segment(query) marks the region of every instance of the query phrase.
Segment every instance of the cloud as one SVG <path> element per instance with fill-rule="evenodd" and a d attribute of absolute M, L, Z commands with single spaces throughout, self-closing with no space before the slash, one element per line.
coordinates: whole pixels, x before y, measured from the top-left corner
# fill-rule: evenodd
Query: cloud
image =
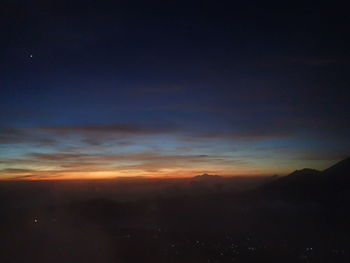
<path fill-rule="evenodd" d="M 134 176 L 139 175 L 154 176 L 179 175 L 180 171 L 187 175 L 191 175 L 195 171 L 206 171 L 215 173 L 226 171 L 225 174 L 244 174 L 246 170 L 250 173 L 255 166 L 254 162 L 262 164 L 263 151 L 267 155 L 264 149 L 258 151 L 257 147 L 264 147 L 277 146 L 271 140 L 284 138 L 289 139 L 301 130 L 300 125 L 306 120 L 290 119 L 285 118 L 278 121 L 259 120 L 253 123 L 248 119 L 241 125 L 234 125 L 223 128 L 217 129 L 214 124 L 202 129 L 196 124 L 178 126 L 156 124 L 141 124 L 119 123 L 107 125 L 89 125 L 53 126 L 26 128 L 0 128 L 1 136 L 8 139 L 3 142 L 9 143 L 7 149 L 1 151 L 0 165 L 5 169 L 0 170 L 1 178 L 24 178 L 31 179 L 40 178 L 47 179 L 51 178 L 86 177 L 117 177 L 125 174 Z M 290 152 L 288 148 L 278 150 L 274 148 L 267 154 L 278 156 Z M 230 150 L 241 146 L 247 148 L 234 151 Z M 298 151 L 294 156 L 302 156 Z M 245 160 L 253 160 L 252 165 Z M 32 145 L 18 145 L 23 143 Z"/>
<path fill-rule="evenodd" d="M 97 146 L 109 141 L 114 141 L 114 143 L 123 146 L 131 145 L 133 141 L 125 139 L 131 137 L 152 136 L 170 134 L 177 132 L 177 128 L 168 124 L 133 124 L 117 123 L 115 124 L 87 125 L 63 126 L 51 126 L 27 128 L 0 128 L 0 144 L 35 144 L 41 146 L 53 146 L 59 144 L 63 141 L 67 141 L 72 138 L 69 136 L 76 136 L 75 141 L 80 141 L 85 144 Z M 116 140 L 120 140 L 117 143 Z"/>
<path fill-rule="evenodd" d="M 34 129 L 26 128 L 1 128 L 0 126 L 0 144 L 11 144 L 30 143 L 35 144 L 41 146 L 50 146 L 56 144 L 57 141 L 48 134 L 41 134 L 43 133 L 38 134 L 38 131 Z"/>
<path fill-rule="evenodd" d="M 36 171 L 31 169 L 27 169 L 11 168 L 8 168 L 0 170 L 0 173 L 11 173 L 9 174 L 14 173 L 16 174 L 21 173 L 29 173 L 34 172 Z"/>
<path fill-rule="evenodd" d="M 22 180 L 27 179 L 25 180 L 32 179 L 37 179 L 37 176 L 33 175 L 25 175 L 21 176 L 16 176 L 8 179 L 15 180 Z"/>
<path fill-rule="evenodd" d="M 38 160 L 43 161 L 56 161 L 71 160 L 80 159 L 85 157 L 89 157 L 89 155 L 83 154 L 76 154 L 66 153 L 48 154 L 44 154 L 34 153 L 29 156 L 31 157 Z"/>
<path fill-rule="evenodd" d="M 256 132 L 244 132 L 238 131 L 240 132 L 220 133 L 205 133 L 193 136 L 192 138 L 195 139 L 219 139 L 226 140 L 231 141 L 229 140 L 236 141 L 234 140 L 247 141 L 259 141 L 269 139 L 276 139 L 289 137 L 290 133 L 281 131 L 277 132 L 269 132 L 267 131 L 262 133 Z"/>
<path fill-rule="evenodd" d="M 153 152 L 143 152 L 145 153 L 113 154 L 81 154 L 59 153 L 48 154 L 34 153 L 28 155 L 28 158 L 32 160 L 36 160 L 44 162 L 53 162 L 62 163 L 66 161 L 69 162 L 73 162 L 78 161 L 84 164 L 82 161 L 85 161 L 90 163 L 94 162 L 97 164 L 100 162 L 108 162 L 112 165 L 115 164 L 115 166 L 119 162 L 130 162 L 130 161 L 154 163 L 171 164 L 178 162 L 184 163 L 185 162 L 189 163 L 200 162 L 206 162 L 222 160 L 230 157 L 221 155 L 204 155 L 206 154 L 194 155 L 189 154 L 187 155 L 163 155 L 157 154 Z"/>
<path fill-rule="evenodd" d="M 165 133 L 169 133 L 175 131 L 172 129 L 167 127 L 163 127 L 160 125 L 154 125 L 150 126 L 137 124 L 128 124 L 118 123 L 116 124 L 100 125 L 64 126 L 48 127 L 44 127 L 38 128 L 39 131 L 60 134 L 118 134 L 131 136 L 134 135 L 156 135 Z"/>

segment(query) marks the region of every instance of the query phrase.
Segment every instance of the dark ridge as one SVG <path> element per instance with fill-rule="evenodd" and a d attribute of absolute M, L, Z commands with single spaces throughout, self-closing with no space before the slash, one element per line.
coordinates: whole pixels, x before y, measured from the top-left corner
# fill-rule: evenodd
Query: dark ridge
<path fill-rule="evenodd" d="M 266 184 L 261 187 L 261 192 L 268 197 L 285 199 L 294 201 L 298 200 L 304 202 L 312 201 L 321 202 L 347 202 L 350 200 L 349 187 L 350 182 L 349 178 L 350 164 L 350 158 L 347 158 L 322 171 L 306 168 L 301 170 L 297 170 L 287 176 L 282 177 L 272 182 Z"/>
<path fill-rule="evenodd" d="M 321 172 L 317 170 L 308 168 L 305 168 L 301 170 L 296 170 L 287 176 L 304 176 L 317 175 L 321 174 Z"/>
<path fill-rule="evenodd" d="M 207 173 L 193 177 L 195 179 L 220 179 L 224 177 L 217 175 L 215 175 L 205 174 Z"/>
<path fill-rule="evenodd" d="M 350 172 L 350 157 L 349 157 L 345 159 L 328 168 L 323 171 L 324 174 L 341 174 L 339 173 L 345 174 L 345 173 L 349 174 Z"/>

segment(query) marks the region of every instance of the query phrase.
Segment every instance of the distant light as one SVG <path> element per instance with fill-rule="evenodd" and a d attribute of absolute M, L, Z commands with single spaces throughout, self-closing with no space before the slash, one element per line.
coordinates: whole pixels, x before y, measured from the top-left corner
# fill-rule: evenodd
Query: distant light
<path fill-rule="evenodd" d="M 31 58 L 33 58 L 33 55 L 31 54 L 28 56 Z"/>
<path fill-rule="evenodd" d="M 35 218 L 34 221 L 36 224 L 38 221 L 38 219 Z"/>

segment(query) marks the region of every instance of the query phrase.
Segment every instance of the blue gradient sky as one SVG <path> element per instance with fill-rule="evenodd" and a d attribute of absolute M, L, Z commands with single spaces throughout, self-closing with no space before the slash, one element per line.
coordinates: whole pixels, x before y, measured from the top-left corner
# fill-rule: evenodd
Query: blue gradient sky
<path fill-rule="evenodd" d="M 129 4 L 104 1 L 29 1 L 5 1 L 2 5 L 0 55 L 1 86 L 0 107 L 0 178 L 23 178 L 30 179 L 135 176 L 190 176 L 202 173 L 212 173 L 226 175 L 250 175 L 283 174 L 305 167 L 321 169 L 349 155 L 349 59 L 348 16 L 349 4 L 345 3 L 274 2 L 260 3 L 191 1 L 183 3 L 137 1 Z"/>

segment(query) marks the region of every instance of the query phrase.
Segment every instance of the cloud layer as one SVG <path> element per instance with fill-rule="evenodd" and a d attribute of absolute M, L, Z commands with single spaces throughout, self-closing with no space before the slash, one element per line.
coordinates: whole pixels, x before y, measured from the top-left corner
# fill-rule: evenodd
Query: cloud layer
<path fill-rule="evenodd" d="M 0 162 L 0 178 L 5 179 L 61 179 L 84 178 L 107 178 L 123 176 L 191 176 L 203 173 L 212 173 L 226 175 L 250 175 L 280 173 L 286 173 L 294 166 L 298 169 L 302 163 L 309 162 L 313 168 L 317 165 L 326 165 L 333 160 L 314 151 L 307 153 L 300 150 L 306 146 L 293 143 L 292 130 L 288 132 L 273 128 L 268 132 L 252 129 L 246 132 L 237 130 L 222 132 L 180 129 L 175 125 L 158 125 L 124 124 L 120 123 L 105 125 L 85 125 L 18 128 L 1 128 L 0 142 L 2 146 Z M 342 156 L 343 152 L 334 152 L 337 157 Z"/>

